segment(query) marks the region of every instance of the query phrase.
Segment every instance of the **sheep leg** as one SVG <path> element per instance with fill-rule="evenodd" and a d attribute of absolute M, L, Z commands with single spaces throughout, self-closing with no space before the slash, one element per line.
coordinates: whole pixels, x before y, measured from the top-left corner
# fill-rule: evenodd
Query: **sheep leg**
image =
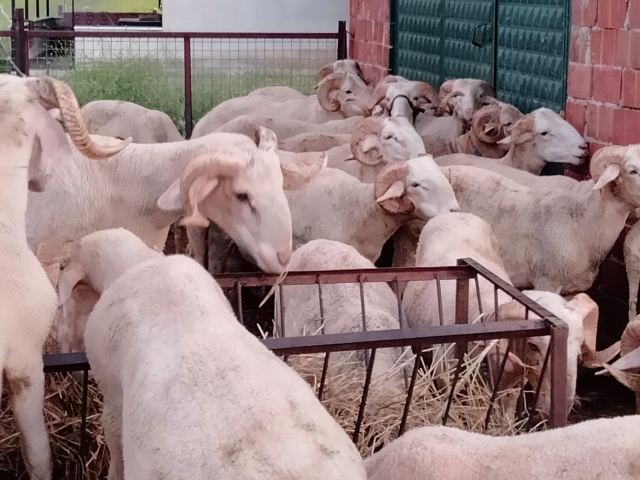
<path fill-rule="evenodd" d="M 628 303 L 629 313 L 629 320 L 631 320 L 637 315 L 637 302 L 640 279 L 640 222 L 637 222 L 629 231 L 625 239 L 623 247 L 623 251 L 625 267 L 628 279 L 629 289 L 629 298 Z"/>
<path fill-rule="evenodd" d="M 115 395 L 109 392 L 105 391 L 102 418 L 102 422 L 106 441 L 110 456 L 110 462 L 107 480 L 124 480 L 124 466 L 122 440 L 122 402 L 121 395 Z"/>
<path fill-rule="evenodd" d="M 18 370 L 6 369 L 6 374 L 10 395 L 10 400 L 17 425 L 21 435 L 23 459 L 31 480 L 51 480 L 51 460 L 50 447 L 44 421 L 44 378 L 42 357 L 38 354 L 31 359 L 28 367 Z"/>

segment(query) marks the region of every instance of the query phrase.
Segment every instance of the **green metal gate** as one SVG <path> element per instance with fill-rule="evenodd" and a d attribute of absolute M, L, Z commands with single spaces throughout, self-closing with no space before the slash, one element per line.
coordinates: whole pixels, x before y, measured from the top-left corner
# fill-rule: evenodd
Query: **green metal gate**
<path fill-rule="evenodd" d="M 449 78 L 478 78 L 486 80 L 496 88 L 499 98 L 516 106 L 525 113 L 540 107 L 547 107 L 559 112 L 565 107 L 570 29 L 570 0 L 391 0 L 393 45 L 390 62 L 392 72 L 410 79 L 423 80 L 437 87 Z"/>

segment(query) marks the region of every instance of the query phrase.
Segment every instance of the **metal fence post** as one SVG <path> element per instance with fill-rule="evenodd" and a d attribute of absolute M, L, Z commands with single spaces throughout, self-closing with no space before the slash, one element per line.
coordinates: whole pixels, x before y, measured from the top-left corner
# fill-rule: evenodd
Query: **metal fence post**
<path fill-rule="evenodd" d="M 469 279 L 458 279 L 456 282 L 456 298 L 455 321 L 456 325 L 465 324 L 465 325 L 469 323 Z M 467 351 L 467 342 L 458 342 L 456 346 L 456 351 L 458 358 L 462 359 L 462 355 Z M 458 265 L 464 265 L 463 260 L 458 260 Z"/>
<path fill-rule="evenodd" d="M 191 55 L 191 37 L 185 34 L 184 39 L 184 84 L 185 92 L 184 90 L 185 102 L 184 108 L 185 124 L 185 138 L 188 139 L 191 137 L 193 125 L 192 108 L 192 88 Z"/>
<path fill-rule="evenodd" d="M 347 38 L 346 21 L 338 21 L 338 38 L 337 55 L 337 59 L 340 60 L 347 59 Z"/>
<path fill-rule="evenodd" d="M 20 71 L 26 75 L 29 73 L 29 42 L 25 28 L 25 18 L 23 9 L 16 9 L 14 19 L 15 29 L 14 33 L 15 45 L 14 62 Z"/>
<path fill-rule="evenodd" d="M 550 346 L 552 354 L 551 363 L 551 395 L 550 416 L 549 420 L 551 428 L 557 428 L 567 426 L 568 409 L 567 400 L 567 354 L 568 332 L 568 327 L 565 323 L 564 325 L 551 325 Z"/>

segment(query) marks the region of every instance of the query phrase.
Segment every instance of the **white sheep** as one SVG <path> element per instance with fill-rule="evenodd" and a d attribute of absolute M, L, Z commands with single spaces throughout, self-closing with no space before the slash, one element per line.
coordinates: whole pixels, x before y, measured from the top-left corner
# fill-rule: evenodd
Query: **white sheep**
<path fill-rule="evenodd" d="M 69 139 L 92 158 L 106 158 L 129 145 L 130 138 L 111 147 L 96 144 L 87 133 L 76 98 L 71 89 L 64 83 L 48 77 L 26 78 L 3 74 L 0 78 L 0 95 L 4 113 L 1 131 L 3 148 L 2 161 L 1 191 L 4 199 L 0 208 L 0 250 L 0 267 L 3 279 L 0 299 L 3 315 L 0 325 L 0 394 L 4 378 L 22 443 L 22 450 L 27 471 L 32 480 L 51 480 L 50 449 L 43 418 L 44 380 L 42 350 L 56 312 L 56 299 L 55 292 L 43 268 L 29 247 L 25 233 L 25 218 L 28 200 L 28 189 L 41 193 L 52 185 L 51 177 L 70 156 Z M 58 109 L 69 137 L 50 113 L 51 109 Z"/>
<path fill-rule="evenodd" d="M 229 121 L 243 114 L 251 113 L 265 115 L 272 115 L 284 118 L 302 120 L 313 123 L 322 123 L 332 120 L 338 120 L 354 116 L 365 116 L 368 111 L 372 89 L 357 76 L 351 74 L 333 73 L 322 79 L 317 86 L 317 94 L 304 99 L 293 99 L 282 102 L 263 96 L 240 97 L 227 100 L 219 104 L 198 121 L 193 131 L 193 136 L 198 136 L 215 131 Z"/>
<path fill-rule="evenodd" d="M 441 166 L 460 165 L 468 165 L 491 169 L 497 165 L 507 166 L 539 175 L 547 163 L 567 163 L 575 165 L 581 165 L 588 155 L 588 146 L 583 138 L 571 125 L 550 109 L 540 108 L 523 117 L 514 124 L 510 136 L 500 141 L 511 146 L 507 154 L 498 161 L 478 157 L 474 155 L 456 154 L 443 156 L 436 159 L 436 163 Z"/>
<path fill-rule="evenodd" d="M 87 282 L 101 295 L 89 318 L 84 336 L 89 360 L 104 398 L 102 421 L 110 454 L 109 480 L 164 478 L 179 480 L 213 478 L 222 480 L 303 478 L 320 480 L 365 479 L 363 462 L 353 442 L 324 408 L 301 377 L 268 349 L 239 323 L 216 281 L 193 260 L 181 255 L 165 256 L 149 248 L 133 234 L 123 229 L 112 229 L 88 234 L 78 242 L 63 270 L 60 280 L 60 303 L 65 302 L 74 285 L 81 280 Z"/>
<path fill-rule="evenodd" d="M 474 113 L 469 131 L 455 139 L 427 136 L 422 137 L 426 151 L 435 158 L 457 153 L 495 159 L 500 159 L 506 155 L 510 146 L 499 142 L 510 135 L 512 126 L 524 115 L 512 105 L 500 102 L 494 104 L 485 106 Z"/>
<path fill-rule="evenodd" d="M 597 479 L 634 480 L 640 476 L 640 415 L 589 420 L 566 427 L 519 435 L 498 437 L 465 431 L 453 427 L 431 426 L 417 428 L 408 432 L 365 460 L 368 480 L 412 480 L 435 479 L 476 480 L 482 479 L 507 480 L 522 478 L 533 480 L 553 480 L 557 479 L 574 480 Z"/>
<path fill-rule="evenodd" d="M 280 141 L 284 140 L 297 135 L 313 133 L 324 134 L 349 134 L 359 124 L 363 117 L 359 116 L 338 120 L 334 120 L 323 123 L 312 123 L 306 121 L 272 115 L 247 114 L 238 116 L 216 129 L 215 132 L 234 133 L 238 133 L 253 136 L 254 132 L 261 126 L 271 129 L 277 136 Z M 204 128 L 195 130 L 190 138 L 197 138 L 212 132 Z"/>
<path fill-rule="evenodd" d="M 75 152 L 67 165 L 55 172 L 49 188 L 43 193 L 30 195 L 27 213 L 27 239 L 32 250 L 36 252 L 43 263 L 50 263 L 54 272 L 65 242 L 75 240 L 88 233 L 108 228 L 122 227 L 131 230 L 153 248 L 163 251 L 169 226 L 183 216 L 184 225 L 206 226 L 211 219 L 236 241 L 264 271 L 281 272 L 286 268 L 291 252 L 291 220 L 287 201 L 282 189 L 304 187 L 326 165 L 326 154 L 318 154 L 312 163 L 304 165 L 281 162 L 276 153 L 277 140 L 272 131 L 260 128 L 256 141 L 244 135 L 216 133 L 194 140 L 161 144 L 132 144 L 125 151 L 105 162 L 96 163 Z M 67 331 L 76 331 L 83 320 L 62 309 Z M 70 345 L 77 345 L 78 341 L 64 335 L 58 338 L 62 352 L 70 351 Z"/>
<path fill-rule="evenodd" d="M 499 254 L 514 285 L 519 288 L 554 291 L 566 294 L 588 290 L 596 277 L 600 264 L 614 244 L 625 225 L 629 213 L 640 206 L 640 146 L 625 147 L 607 147 L 597 152 L 591 160 L 590 170 L 594 183 L 590 190 L 565 191 L 561 189 L 545 190 L 531 189 L 521 186 L 494 172 L 469 166 L 444 167 L 443 171 L 453 187 L 457 199 L 463 211 L 475 214 L 490 224 L 500 244 Z"/>
<path fill-rule="evenodd" d="M 364 305 L 366 321 L 363 320 L 359 284 L 326 284 L 322 286 L 322 312 L 320 308 L 318 286 L 297 286 L 289 285 L 282 287 L 284 323 L 284 333 L 288 338 L 306 335 L 347 333 L 351 332 L 400 329 L 400 325 L 397 299 L 390 286 L 383 282 L 366 282 L 363 286 Z M 309 242 L 295 249 L 291 257 L 290 271 L 308 271 L 354 269 L 374 269 L 374 265 L 351 246 L 331 240 L 320 239 Z M 385 348 L 377 351 L 372 372 L 374 390 L 380 388 L 392 395 L 401 394 L 405 389 L 404 370 L 399 366 L 402 355 L 402 348 Z M 331 354 L 331 362 L 338 365 L 340 373 L 348 375 L 350 370 L 343 365 L 348 357 L 350 363 L 357 362 L 363 366 L 360 372 L 364 378 L 365 360 L 364 351 L 357 351 L 355 359 L 349 358 L 350 352 Z M 281 337 L 280 297 L 276 295 L 276 326 Z"/>
<path fill-rule="evenodd" d="M 286 151 L 298 153 L 302 152 L 319 151 L 326 151 L 332 148 L 349 143 L 351 139 L 351 135 L 347 133 L 340 133 L 334 134 L 311 131 L 306 133 L 299 134 L 283 140 L 279 142 L 279 148 Z M 326 123 L 319 125 L 327 125 Z"/>
<path fill-rule="evenodd" d="M 378 174 L 375 184 L 365 184 L 343 171 L 329 168 L 325 169 L 304 190 L 287 192 L 293 224 L 293 242 L 295 247 L 315 239 L 330 239 L 353 246 L 359 253 L 372 262 L 377 260 L 386 241 L 400 225 L 414 218 L 428 219 L 451 211 L 459 211 L 459 206 L 450 187 L 429 155 L 401 163 L 389 164 Z"/>
<path fill-rule="evenodd" d="M 134 143 L 154 143 L 177 142 L 184 139 L 169 116 L 163 112 L 143 107 L 134 103 L 117 100 L 97 100 L 87 103 L 81 110 L 89 133 L 103 136 L 124 138 L 131 136 Z"/>

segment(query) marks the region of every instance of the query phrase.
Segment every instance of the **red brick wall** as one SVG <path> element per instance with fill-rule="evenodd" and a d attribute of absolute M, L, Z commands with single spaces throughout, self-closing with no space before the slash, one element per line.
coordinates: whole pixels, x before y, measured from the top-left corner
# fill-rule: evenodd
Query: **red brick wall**
<path fill-rule="evenodd" d="M 376 82 L 388 73 L 390 44 L 390 0 L 350 0 L 350 44 L 349 57 L 359 61 L 367 78 Z"/>
<path fill-rule="evenodd" d="M 623 145 L 640 142 L 640 0 L 573 0 L 572 36 L 569 58 L 568 97 L 566 112 L 567 118 L 587 139 L 595 150 L 606 143 Z"/>

